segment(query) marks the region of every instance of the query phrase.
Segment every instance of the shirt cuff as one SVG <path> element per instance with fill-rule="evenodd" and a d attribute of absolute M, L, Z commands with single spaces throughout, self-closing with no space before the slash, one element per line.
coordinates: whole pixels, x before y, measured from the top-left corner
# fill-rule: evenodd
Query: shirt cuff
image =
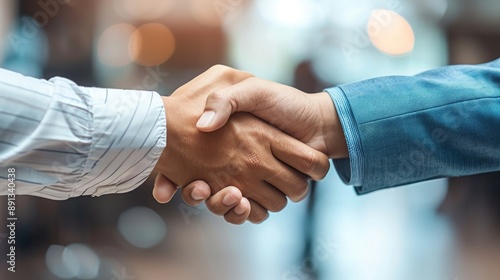
<path fill-rule="evenodd" d="M 92 102 L 93 125 L 92 138 L 92 146 L 86 163 L 84 167 L 84 175 L 74 190 L 77 196 L 84 195 L 100 196 L 104 194 L 121 193 L 128 192 L 140 186 L 148 177 L 154 168 L 166 144 L 166 119 L 162 99 L 157 93 L 146 91 L 91 88 L 79 88 L 89 92 Z"/>
<path fill-rule="evenodd" d="M 339 176 L 345 184 L 352 185 L 356 187 L 362 186 L 364 173 L 364 159 L 362 150 L 360 133 L 353 113 L 348 100 L 344 92 L 339 87 L 335 87 L 324 90 L 331 96 L 334 103 L 342 126 L 346 141 L 349 155 L 349 159 L 334 159 L 333 162 Z"/>

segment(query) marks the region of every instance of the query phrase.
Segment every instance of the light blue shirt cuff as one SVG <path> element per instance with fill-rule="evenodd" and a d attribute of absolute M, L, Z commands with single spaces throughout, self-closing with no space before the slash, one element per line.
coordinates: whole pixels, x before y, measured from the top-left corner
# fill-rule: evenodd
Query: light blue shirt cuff
<path fill-rule="evenodd" d="M 364 166 L 364 161 L 360 133 L 349 102 L 344 92 L 339 87 L 335 87 L 324 90 L 330 95 L 335 105 L 344 133 L 348 149 L 349 157 L 348 159 L 339 159 L 333 160 L 334 165 L 340 177 L 345 184 L 352 185 L 356 187 L 362 186 L 363 182 Z"/>

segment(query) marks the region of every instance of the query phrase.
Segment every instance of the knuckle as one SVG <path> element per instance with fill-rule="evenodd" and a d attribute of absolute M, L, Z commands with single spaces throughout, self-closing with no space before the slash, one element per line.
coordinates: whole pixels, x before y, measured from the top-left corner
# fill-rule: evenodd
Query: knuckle
<path fill-rule="evenodd" d="M 243 80 L 256 78 L 255 77 L 253 74 L 239 70 L 238 69 L 236 77 L 239 80 Z"/>
<path fill-rule="evenodd" d="M 230 69 L 229 67 L 221 64 L 217 64 L 213 66 L 208 69 L 213 72 L 222 73 L 228 70 L 229 69 Z"/>
<path fill-rule="evenodd" d="M 209 71 L 225 77 L 230 83 L 235 83 L 248 78 L 254 77 L 254 75 L 250 73 L 235 69 L 225 65 L 219 64 L 212 66 L 209 70 Z"/>
<path fill-rule="evenodd" d="M 224 103 L 227 98 L 227 96 L 224 92 L 223 90 L 219 89 L 210 94 L 209 98 L 211 102 L 216 103 Z"/>

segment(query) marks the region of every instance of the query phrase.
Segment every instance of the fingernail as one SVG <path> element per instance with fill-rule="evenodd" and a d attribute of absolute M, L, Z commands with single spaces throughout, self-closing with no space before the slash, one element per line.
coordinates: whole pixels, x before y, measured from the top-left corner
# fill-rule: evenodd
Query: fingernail
<path fill-rule="evenodd" d="M 225 195 L 222 201 L 222 203 L 226 206 L 231 206 L 237 203 L 238 202 L 237 198 L 236 198 L 230 193 L 229 193 Z"/>
<path fill-rule="evenodd" d="M 215 118 L 215 111 L 205 111 L 200 118 L 197 123 L 197 126 L 200 127 L 206 127 L 211 125 Z"/>
<path fill-rule="evenodd" d="M 240 215 L 241 215 L 246 212 L 245 206 L 244 208 L 242 204 L 238 204 L 240 205 L 237 205 L 234 209 L 235 214 Z"/>
<path fill-rule="evenodd" d="M 193 191 L 191 195 L 192 198 L 197 201 L 203 200 L 205 198 L 204 196 L 200 194 L 195 191 Z"/>

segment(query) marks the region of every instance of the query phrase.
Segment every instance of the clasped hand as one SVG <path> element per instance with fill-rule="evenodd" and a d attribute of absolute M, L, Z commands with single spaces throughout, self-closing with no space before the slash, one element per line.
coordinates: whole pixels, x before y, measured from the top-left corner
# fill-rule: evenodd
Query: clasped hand
<path fill-rule="evenodd" d="M 205 200 L 210 211 L 223 216 L 228 222 L 239 224 L 247 220 L 257 224 L 268 218 L 268 211 L 275 212 L 282 210 L 287 205 L 287 197 L 296 202 L 302 200 L 308 193 L 308 179 L 321 180 L 329 170 L 328 156 L 345 153 L 334 140 L 335 115 L 333 103 L 326 93 L 308 95 L 293 88 L 259 79 L 248 73 L 223 66 L 214 66 L 176 91 L 169 97 L 163 98 L 167 122 L 167 145 L 155 168 L 158 173 L 153 192 L 154 197 L 161 203 L 167 203 L 176 191 L 176 186 L 183 186 L 182 197 L 188 204 L 195 205 Z"/>

